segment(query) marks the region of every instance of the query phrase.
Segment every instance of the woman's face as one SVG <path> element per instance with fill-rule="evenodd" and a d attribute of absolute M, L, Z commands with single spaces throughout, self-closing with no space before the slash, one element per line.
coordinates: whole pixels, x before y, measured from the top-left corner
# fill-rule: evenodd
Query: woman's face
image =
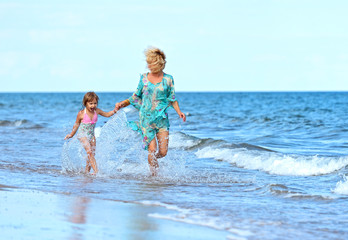
<path fill-rule="evenodd" d="M 159 70 L 159 66 L 153 63 L 149 62 L 147 62 L 147 66 L 151 73 L 156 73 L 160 72 Z"/>

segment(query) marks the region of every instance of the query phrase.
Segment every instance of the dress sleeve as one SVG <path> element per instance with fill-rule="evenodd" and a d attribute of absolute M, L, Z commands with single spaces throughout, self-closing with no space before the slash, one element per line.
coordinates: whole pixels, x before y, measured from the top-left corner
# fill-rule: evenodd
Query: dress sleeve
<path fill-rule="evenodd" d="M 172 76 L 171 76 L 168 82 L 168 95 L 167 100 L 171 103 L 177 101 L 175 93 L 174 82 L 174 80 Z"/>
<path fill-rule="evenodd" d="M 143 83 L 143 75 L 141 75 L 140 80 L 138 86 L 136 90 L 133 94 L 129 99 L 130 103 L 131 104 L 136 108 L 139 110 L 142 105 L 142 98 L 143 92 L 142 92 L 144 84 Z"/>

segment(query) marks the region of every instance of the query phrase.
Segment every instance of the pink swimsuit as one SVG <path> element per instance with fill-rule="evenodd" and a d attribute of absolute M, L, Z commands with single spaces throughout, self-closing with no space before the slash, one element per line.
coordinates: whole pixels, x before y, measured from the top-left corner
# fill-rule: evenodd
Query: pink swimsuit
<path fill-rule="evenodd" d="M 96 123 L 98 119 L 98 115 L 95 110 L 93 117 L 92 118 L 91 120 L 90 118 L 86 112 L 86 110 L 85 108 L 84 115 L 84 116 L 81 122 L 79 129 L 78 137 L 80 138 L 82 137 L 86 137 L 90 140 L 92 140 L 94 137 L 94 130 Z"/>

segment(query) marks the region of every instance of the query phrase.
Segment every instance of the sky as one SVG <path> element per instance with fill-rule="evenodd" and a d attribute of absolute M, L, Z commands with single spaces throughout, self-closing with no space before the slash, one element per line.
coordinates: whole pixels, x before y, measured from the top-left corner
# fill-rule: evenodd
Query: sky
<path fill-rule="evenodd" d="M 87 0 L 0 0 L 0 92 L 131 92 L 135 90 L 141 73 L 147 72 L 144 51 L 148 46 L 154 46 L 163 50 L 167 57 L 166 73 L 173 75 L 177 91 L 348 91 L 348 1 L 296 0 L 148 0 L 130 0 L 126 1 L 110 0 L 91 1 Z"/>

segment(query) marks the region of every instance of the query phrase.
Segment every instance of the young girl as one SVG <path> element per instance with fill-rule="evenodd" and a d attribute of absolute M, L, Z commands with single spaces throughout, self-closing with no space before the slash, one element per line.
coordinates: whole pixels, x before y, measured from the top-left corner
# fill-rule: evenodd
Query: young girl
<path fill-rule="evenodd" d="M 109 117 L 115 114 L 116 110 L 111 111 L 109 112 L 105 112 L 98 108 L 97 108 L 99 97 L 93 92 L 88 92 L 84 95 L 83 102 L 85 109 L 78 112 L 77 116 L 76 121 L 70 134 L 66 135 L 65 140 L 73 137 L 78 130 L 77 136 L 80 141 L 85 149 L 87 153 L 88 158 L 86 164 L 86 173 L 90 173 L 92 167 L 95 175 L 98 171 L 95 158 L 94 156 L 95 154 L 96 141 L 94 133 L 94 129 L 98 118 L 98 114 L 105 117 Z"/>

